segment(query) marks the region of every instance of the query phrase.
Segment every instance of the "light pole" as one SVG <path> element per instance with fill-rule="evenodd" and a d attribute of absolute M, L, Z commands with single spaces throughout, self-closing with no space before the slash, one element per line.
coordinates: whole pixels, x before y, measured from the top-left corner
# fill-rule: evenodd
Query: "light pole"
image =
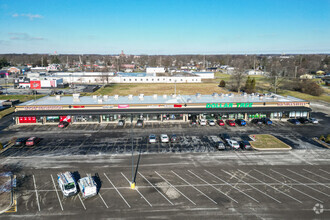
<path fill-rule="evenodd" d="M 133 138 L 133 114 L 131 114 L 131 139 L 132 155 L 132 176 L 131 189 L 135 189 L 134 171 L 134 153 Z"/>
<path fill-rule="evenodd" d="M 8 95 L 7 90 L 7 80 L 9 79 L 5 78 L 6 91 L 6 95 Z"/>

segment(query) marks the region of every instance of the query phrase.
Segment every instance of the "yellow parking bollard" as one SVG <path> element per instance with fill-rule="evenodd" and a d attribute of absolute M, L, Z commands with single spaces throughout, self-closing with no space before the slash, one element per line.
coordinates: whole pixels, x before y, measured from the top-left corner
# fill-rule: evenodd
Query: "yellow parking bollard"
<path fill-rule="evenodd" d="M 135 182 L 132 182 L 131 185 L 131 189 L 135 189 Z"/>

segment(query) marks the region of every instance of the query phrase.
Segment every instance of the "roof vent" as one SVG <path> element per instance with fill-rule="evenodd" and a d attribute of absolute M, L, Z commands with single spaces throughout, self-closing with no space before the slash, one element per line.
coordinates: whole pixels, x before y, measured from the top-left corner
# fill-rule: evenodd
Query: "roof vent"
<path fill-rule="evenodd" d="M 176 98 L 176 94 L 174 94 L 173 93 L 172 98 Z"/>
<path fill-rule="evenodd" d="M 202 97 L 201 96 L 201 94 L 200 93 L 196 93 L 195 97 L 196 96 L 198 98 Z"/>
<path fill-rule="evenodd" d="M 261 100 L 263 100 L 264 96 L 260 95 L 259 98 Z"/>
<path fill-rule="evenodd" d="M 76 93 L 72 95 L 74 99 L 79 99 L 80 95 L 79 93 Z"/>
<path fill-rule="evenodd" d="M 93 97 L 92 95 L 93 99 L 97 99 L 97 95 L 93 95 Z"/>
<path fill-rule="evenodd" d="M 98 97 L 98 103 L 101 104 L 103 102 L 102 97 Z"/>
<path fill-rule="evenodd" d="M 224 97 L 224 94 L 222 93 L 219 94 L 220 97 Z"/>
<path fill-rule="evenodd" d="M 114 94 L 114 99 L 118 100 L 119 96 L 116 94 L 115 96 Z"/>
<path fill-rule="evenodd" d="M 249 95 L 253 96 L 256 94 L 252 93 Z"/>
<path fill-rule="evenodd" d="M 245 92 L 244 91 L 243 96 L 247 96 L 247 93 Z"/>
<path fill-rule="evenodd" d="M 156 95 L 158 94 L 154 94 L 153 97 L 153 99 L 157 99 L 158 96 Z"/>
<path fill-rule="evenodd" d="M 228 94 L 229 97 L 233 97 L 234 95 L 231 93 Z"/>
<path fill-rule="evenodd" d="M 133 95 L 131 94 L 127 96 L 129 97 L 128 98 L 131 100 L 133 99 Z"/>
<path fill-rule="evenodd" d="M 105 100 L 109 99 L 108 98 L 108 95 L 104 95 L 103 98 Z"/>
<path fill-rule="evenodd" d="M 217 93 L 213 93 L 212 96 L 214 98 L 218 97 L 218 94 Z"/>
<path fill-rule="evenodd" d="M 192 103 L 192 99 L 190 98 L 188 98 L 187 101 L 188 103 Z"/>
<path fill-rule="evenodd" d="M 143 100 L 144 98 L 144 94 L 140 94 L 139 97 L 140 100 Z"/>
<path fill-rule="evenodd" d="M 60 95 L 56 95 L 56 100 L 60 100 L 61 98 L 61 96 Z"/>
<path fill-rule="evenodd" d="M 163 95 L 163 98 L 166 99 L 167 99 L 167 95 Z"/>

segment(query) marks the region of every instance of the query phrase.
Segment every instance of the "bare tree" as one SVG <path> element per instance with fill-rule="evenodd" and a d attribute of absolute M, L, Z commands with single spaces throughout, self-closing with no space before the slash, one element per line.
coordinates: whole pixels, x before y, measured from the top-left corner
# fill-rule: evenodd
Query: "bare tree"
<path fill-rule="evenodd" d="M 243 82 L 245 81 L 246 75 L 244 66 L 247 64 L 242 60 L 237 60 L 235 64 L 235 68 L 231 76 L 231 80 L 233 84 L 231 88 L 239 93 L 242 87 Z"/>

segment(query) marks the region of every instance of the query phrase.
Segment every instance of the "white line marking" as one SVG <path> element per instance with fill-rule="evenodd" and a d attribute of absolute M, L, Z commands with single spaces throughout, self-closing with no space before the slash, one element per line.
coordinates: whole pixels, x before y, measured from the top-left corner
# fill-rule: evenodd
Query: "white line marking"
<path fill-rule="evenodd" d="M 149 205 L 151 208 L 152 206 L 152 205 L 142 194 L 137 188 L 137 186 L 135 189 L 140 195 Z M 131 183 L 125 175 L 121 172 L 122 176 L 129 182 L 127 183 Z"/>
<path fill-rule="evenodd" d="M 303 194 L 313 199 L 322 203 L 324 202 L 312 196 L 310 196 L 310 195 L 303 192 L 295 188 L 294 188 L 291 186 L 285 183 L 283 183 L 280 181 L 274 178 L 259 171 L 255 169 L 254 170 L 262 174 L 263 175 L 264 175 L 282 184 L 283 185 L 287 186 L 296 191 L 301 193 L 302 194 Z"/>
<path fill-rule="evenodd" d="M 81 203 L 85 210 L 86 210 L 86 208 L 81 198 L 79 193 L 78 192 L 78 196 L 81 202 Z"/>
<path fill-rule="evenodd" d="M 324 184 L 314 180 L 310 178 L 300 174 L 296 172 L 289 169 L 287 169 L 288 171 L 302 177 L 311 181 L 319 184 L 327 188 L 330 188 L 330 187 L 329 187 Z"/>
<path fill-rule="evenodd" d="M 272 186 L 267 183 L 260 180 L 248 173 L 246 173 L 238 169 L 238 171 L 249 176 L 254 179 L 268 186 L 281 193 L 287 196 L 300 203 L 302 203 L 301 201 L 287 194 L 286 193 L 279 190 L 273 186 Z"/>
<path fill-rule="evenodd" d="M 110 208 L 108 206 L 101 195 L 100 192 L 98 194 L 101 199 L 107 208 Z"/>
<path fill-rule="evenodd" d="M 297 180 L 287 176 L 274 170 L 270 169 L 270 170 L 283 176 L 291 180 L 296 182 L 300 183 L 302 182 L 300 182 Z M 307 185 L 302 183 L 305 187 L 306 185 L 306 187 L 311 189 L 315 191 L 325 195 L 329 197 L 329 195 L 321 191 Z"/>
<path fill-rule="evenodd" d="M 213 188 L 214 189 L 216 190 L 230 199 L 237 203 L 239 202 L 237 201 L 220 190 L 209 183 L 191 171 L 189 169 L 188 172 L 189 172 L 202 181 Z"/>
<path fill-rule="evenodd" d="M 63 207 L 61 201 L 56 187 L 55 182 L 52 175 L 50 175 L 54 186 L 55 190 L 56 193 L 61 207 L 61 208 L 63 212 Z"/>
<path fill-rule="evenodd" d="M 37 203 L 39 212 L 40 212 L 40 206 L 38 196 L 36 184 L 34 175 L 32 175 L 33 177 L 34 186 L 35 190 Z"/>
<path fill-rule="evenodd" d="M 316 165 L 314 164 L 309 162 L 303 158 L 295 154 L 294 152 L 290 151 L 289 153 L 293 156 L 306 163 L 310 165 Z"/>
<path fill-rule="evenodd" d="M 130 209 L 131 207 L 129 204 L 118 190 L 107 176 L 104 172 L 104 174 L 105 176 L 114 188 L 117 192 L 127 205 Z"/>
<path fill-rule="evenodd" d="M 156 174 L 160 177 L 166 182 L 173 188 L 188 200 L 195 205 L 197 205 L 195 203 L 180 191 L 175 187 L 168 181 L 157 172 L 155 171 Z"/>
<path fill-rule="evenodd" d="M 210 172 L 206 170 L 203 170 L 219 180 L 223 182 L 227 185 L 235 189 L 245 195 L 258 203 L 259 203 L 259 201 L 246 193 L 243 191 L 239 189 L 234 186 L 233 186 L 227 182 L 223 180 L 217 176 Z"/>
<path fill-rule="evenodd" d="M 240 181 L 241 181 L 253 188 L 259 192 L 265 195 L 270 198 L 279 203 L 280 203 L 282 202 L 278 200 L 262 191 L 246 182 L 243 180 L 229 173 L 228 172 L 221 169 L 221 171 L 232 177 L 233 177 L 239 180 Z"/>
<path fill-rule="evenodd" d="M 330 175 L 330 172 L 326 171 L 322 169 L 319 169 L 319 170 L 324 172 Z"/>
<path fill-rule="evenodd" d="M 330 180 L 330 179 L 323 176 L 317 174 L 305 169 L 302 169 L 305 171 L 314 175 L 318 177 L 326 180 Z"/>
<path fill-rule="evenodd" d="M 140 172 L 138 172 L 140 176 L 141 175 L 154 189 L 158 192 L 172 205 L 175 205 L 162 193 L 150 182 L 149 183 L 149 179 L 148 181 Z"/>
<path fill-rule="evenodd" d="M 218 203 L 204 193 L 188 182 L 173 171 L 170 172 L 172 172 L 178 177 L 190 186 L 194 188 L 194 189 L 200 193 L 213 202 L 213 203 L 218 204 Z"/>

